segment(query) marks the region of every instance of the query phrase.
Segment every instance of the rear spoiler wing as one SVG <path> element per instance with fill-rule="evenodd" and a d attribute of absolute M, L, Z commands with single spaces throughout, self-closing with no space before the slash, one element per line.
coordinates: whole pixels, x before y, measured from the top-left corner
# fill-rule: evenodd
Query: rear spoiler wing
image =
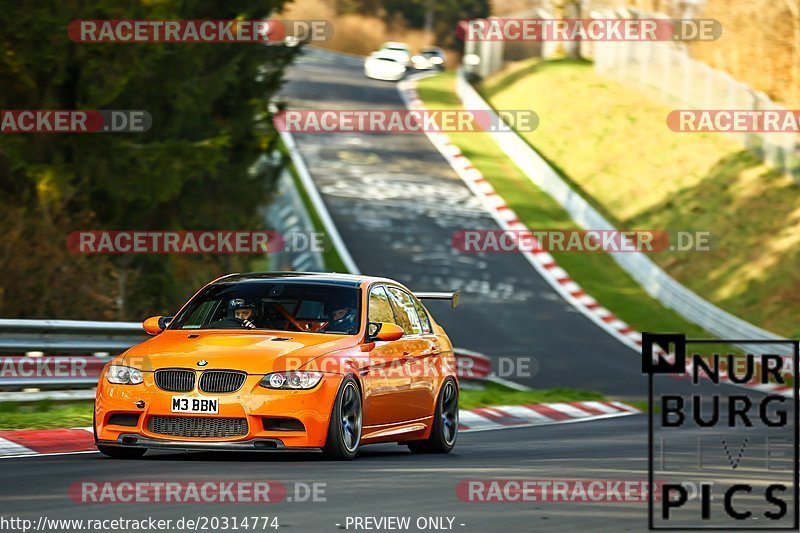
<path fill-rule="evenodd" d="M 422 300 L 426 299 L 443 300 L 451 300 L 451 307 L 454 308 L 458 305 L 460 299 L 461 293 L 460 289 L 452 292 L 413 292 L 414 296 Z"/>

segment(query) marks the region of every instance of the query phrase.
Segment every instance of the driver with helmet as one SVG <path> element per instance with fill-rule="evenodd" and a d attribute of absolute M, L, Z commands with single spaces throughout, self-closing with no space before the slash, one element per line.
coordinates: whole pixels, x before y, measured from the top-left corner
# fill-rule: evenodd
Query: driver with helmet
<path fill-rule="evenodd" d="M 348 333 L 354 332 L 358 327 L 356 321 L 357 317 L 356 308 L 352 306 L 352 303 L 347 301 L 336 301 L 329 304 L 330 314 L 330 319 L 329 323 L 325 329 L 329 331 Z"/>
<path fill-rule="evenodd" d="M 241 298 L 231 299 L 229 303 L 229 311 L 228 316 L 232 317 L 240 322 L 244 328 L 251 329 L 256 329 L 254 322 L 256 318 L 257 310 L 256 305 Z"/>

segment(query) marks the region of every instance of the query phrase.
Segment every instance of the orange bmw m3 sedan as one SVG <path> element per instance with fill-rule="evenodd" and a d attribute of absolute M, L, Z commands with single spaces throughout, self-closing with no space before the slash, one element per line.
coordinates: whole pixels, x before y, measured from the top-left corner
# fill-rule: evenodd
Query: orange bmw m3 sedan
<path fill-rule="evenodd" d="M 151 449 L 192 450 L 319 450 L 327 459 L 352 460 L 361 445 L 390 442 L 405 443 L 413 452 L 449 453 L 457 440 L 459 387 L 451 341 L 419 300 L 429 298 L 450 299 L 454 308 L 460 293 L 414 293 L 391 279 L 341 274 L 274 272 L 229 275 L 211 282 L 194 295 L 174 317 L 152 317 L 143 323 L 144 330 L 153 337 L 110 360 L 98 383 L 94 415 L 95 444 L 104 455 L 119 458 L 138 458 Z"/>

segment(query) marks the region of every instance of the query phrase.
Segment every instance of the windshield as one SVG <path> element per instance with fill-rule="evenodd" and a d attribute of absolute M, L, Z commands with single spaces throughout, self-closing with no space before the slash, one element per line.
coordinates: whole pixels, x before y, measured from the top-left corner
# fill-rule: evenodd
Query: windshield
<path fill-rule="evenodd" d="M 360 323 L 360 306 L 359 289 L 355 288 L 308 283 L 258 282 L 227 283 L 215 284 L 202 290 L 172 322 L 169 329 L 236 329 L 296 331 L 336 334 L 357 334 Z"/>

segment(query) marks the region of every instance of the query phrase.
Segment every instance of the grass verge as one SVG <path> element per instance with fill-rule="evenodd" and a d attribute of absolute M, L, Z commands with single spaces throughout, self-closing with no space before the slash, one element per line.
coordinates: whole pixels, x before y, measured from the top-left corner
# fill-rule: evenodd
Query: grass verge
<path fill-rule="evenodd" d="M 591 63 L 571 60 L 550 61 L 530 60 L 514 64 L 487 79 L 479 89 L 497 109 L 536 109 L 542 121 L 534 132 L 521 132 L 522 137 L 556 168 L 567 181 L 619 228 L 658 228 L 670 230 L 706 231 L 712 233 L 712 248 L 707 251 L 668 251 L 652 254 L 652 259 L 684 285 L 725 310 L 759 326 L 794 339 L 800 334 L 800 323 L 795 318 L 800 312 L 800 270 L 795 266 L 800 258 L 800 189 L 792 179 L 768 167 L 732 137 L 716 133 L 675 133 L 666 127 L 666 116 L 678 103 L 667 104 L 661 96 L 649 94 L 596 74 Z"/>
<path fill-rule="evenodd" d="M 27 429 L 48 429 L 78 427 L 87 427 L 92 425 L 93 407 L 93 401 L 55 402 L 47 400 L 27 403 L 7 402 L 0 402 L 0 430 Z"/>
<path fill-rule="evenodd" d="M 670 332 L 681 332 L 695 338 L 708 338 L 713 337 L 701 328 L 689 322 L 648 295 L 637 282 L 619 267 L 607 253 L 584 253 L 552 252 L 553 257 L 582 288 L 621 319 L 639 331 Z M 580 229 L 564 209 L 534 184 L 511 162 L 487 134 L 480 132 L 449 133 L 452 140 L 480 171 L 528 228 L 537 230 Z M 429 109 L 462 109 L 461 103 L 455 93 L 455 73 L 447 72 L 421 80 L 417 86 L 420 96 Z M 720 345 L 707 345 L 705 349 L 727 351 L 728 347 Z"/>
<path fill-rule="evenodd" d="M 596 392 L 562 388 L 522 391 L 514 390 L 499 384 L 487 383 L 483 390 L 461 389 L 459 400 L 460 409 L 471 409 L 490 406 L 535 404 L 540 403 L 586 401 L 601 401 L 607 399 L 600 393 Z"/>

